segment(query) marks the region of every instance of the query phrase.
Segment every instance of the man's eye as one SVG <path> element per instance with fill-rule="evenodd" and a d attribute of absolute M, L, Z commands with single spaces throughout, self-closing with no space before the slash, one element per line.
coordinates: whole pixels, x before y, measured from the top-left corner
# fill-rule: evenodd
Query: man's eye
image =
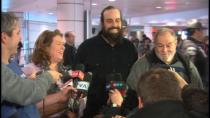
<path fill-rule="evenodd" d="M 157 45 L 157 47 L 163 47 L 163 45 Z"/>
<path fill-rule="evenodd" d="M 108 23 L 112 23 L 114 21 L 110 20 L 105 21 Z"/>
<path fill-rule="evenodd" d="M 117 19 L 116 22 L 119 23 L 122 21 L 119 19 Z"/>

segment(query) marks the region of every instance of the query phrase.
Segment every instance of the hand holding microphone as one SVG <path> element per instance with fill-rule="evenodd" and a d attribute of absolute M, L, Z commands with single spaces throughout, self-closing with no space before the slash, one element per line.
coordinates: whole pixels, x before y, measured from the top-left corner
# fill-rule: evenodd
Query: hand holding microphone
<path fill-rule="evenodd" d="M 117 107 L 116 106 L 120 107 L 123 101 L 123 98 L 119 90 L 117 89 L 113 89 L 115 90 L 110 90 L 109 94 L 109 98 L 108 102 L 111 102 L 113 105 L 113 107 Z"/>
<path fill-rule="evenodd" d="M 92 74 L 93 73 L 90 72 L 86 73 L 83 79 L 84 80 L 78 79 L 74 79 L 73 84 L 73 85 L 77 90 L 76 94 L 74 91 L 72 95 L 72 96 L 69 100 L 68 106 L 70 110 L 76 113 L 79 111 L 80 103 L 81 99 L 85 98 L 87 95 L 91 80 L 92 80 Z"/>
<path fill-rule="evenodd" d="M 123 99 L 124 95 L 125 97 L 126 87 L 125 83 L 122 79 L 122 77 L 120 73 L 110 73 L 112 74 L 108 74 L 106 77 L 106 91 L 108 92 L 109 96 L 108 104 L 109 104 L 113 107 L 121 106 Z"/>
<path fill-rule="evenodd" d="M 85 75 L 83 80 L 76 81 L 76 83 L 74 85 L 75 89 L 76 87 L 78 91 L 78 97 L 83 98 L 87 96 L 88 91 L 90 84 L 90 83 L 92 79 L 92 73 L 91 72 L 87 72 Z"/>
<path fill-rule="evenodd" d="M 77 82 L 75 81 L 79 81 L 76 79 L 83 80 L 85 75 L 83 72 L 84 70 L 84 65 L 80 64 L 76 66 L 75 70 L 71 70 L 73 69 L 69 66 L 59 66 L 59 72 L 63 73 L 62 74 L 61 81 L 60 81 L 56 83 L 61 90 L 68 86 L 72 86 L 75 84 L 72 84 Z M 68 79 L 68 81 L 64 83 L 62 83 L 66 80 L 64 79 Z"/>
<path fill-rule="evenodd" d="M 122 80 L 122 77 L 120 73 L 114 73 L 107 75 L 106 80 L 106 90 L 108 91 L 116 89 L 120 92 L 122 96 L 125 96 L 126 88 L 125 82 Z"/>

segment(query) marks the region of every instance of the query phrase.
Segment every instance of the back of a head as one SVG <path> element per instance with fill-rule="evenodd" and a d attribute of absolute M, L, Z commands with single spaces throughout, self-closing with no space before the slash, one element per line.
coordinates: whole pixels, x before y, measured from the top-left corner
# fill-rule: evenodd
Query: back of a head
<path fill-rule="evenodd" d="M 65 32 L 65 36 L 64 34 L 65 38 L 71 37 L 76 35 L 75 34 L 73 31 L 72 31 L 69 31 Z"/>
<path fill-rule="evenodd" d="M 165 69 L 157 68 L 156 69 L 152 69 L 144 73 L 140 78 L 138 82 L 137 91 L 138 96 L 139 96 L 142 98 L 144 105 L 153 103 L 165 100 L 181 100 L 181 88 L 178 81 L 177 80 L 175 74 Z"/>
<path fill-rule="evenodd" d="M 5 32 L 6 33 L 10 36 L 12 35 L 12 32 L 15 26 L 17 25 L 18 19 L 14 14 L 15 13 L 9 12 L 2 12 L 1 15 L 1 32 Z"/>
<path fill-rule="evenodd" d="M 204 90 L 196 88 L 189 87 L 185 86 L 187 87 L 184 87 L 182 93 L 182 97 L 184 104 L 189 111 L 192 111 L 201 113 L 207 115 L 209 114 L 209 108 L 208 104 L 209 106 L 208 92 Z"/>

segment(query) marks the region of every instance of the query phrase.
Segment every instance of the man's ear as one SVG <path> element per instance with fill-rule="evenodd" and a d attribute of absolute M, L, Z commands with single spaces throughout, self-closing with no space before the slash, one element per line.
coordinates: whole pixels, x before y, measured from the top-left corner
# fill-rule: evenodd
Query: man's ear
<path fill-rule="evenodd" d="M 8 36 L 5 32 L 1 32 L 1 43 L 4 43 L 5 44 L 7 40 Z"/>
<path fill-rule="evenodd" d="M 139 109 L 143 108 L 143 101 L 141 97 L 139 95 L 138 100 L 138 107 Z"/>

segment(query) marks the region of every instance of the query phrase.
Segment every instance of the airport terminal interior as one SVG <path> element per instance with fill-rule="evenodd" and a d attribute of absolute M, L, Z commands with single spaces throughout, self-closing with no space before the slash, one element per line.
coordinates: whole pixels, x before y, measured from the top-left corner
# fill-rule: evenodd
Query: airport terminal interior
<path fill-rule="evenodd" d="M 28 56 L 32 53 L 35 41 L 40 33 L 46 29 L 53 30 L 57 28 L 63 32 L 68 31 L 74 31 L 76 35 L 75 40 L 75 46 L 77 47 L 85 40 L 97 34 L 100 30 L 100 13 L 103 8 L 109 5 L 113 5 L 121 9 L 123 18 L 126 22 L 128 26 L 128 32 L 127 36 L 130 40 L 133 37 L 137 37 L 141 42 L 142 38 L 142 35 L 145 34 L 152 40 L 153 34 L 157 29 L 161 27 L 166 26 L 173 28 L 180 36 L 181 34 L 182 39 L 186 39 L 187 35 L 185 30 L 187 26 L 187 23 L 199 21 L 207 28 L 204 32 L 205 36 L 209 34 L 209 1 L 207 0 L 147 0 L 149 1 L 141 0 L 17 0 L 1 0 L 2 11 L 11 11 L 16 12 L 17 16 L 21 18 L 22 34 L 22 40 L 23 46 L 22 50 L 23 50 L 21 62 L 23 64 L 28 63 Z"/>
<path fill-rule="evenodd" d="M 110 94 L 117 91 L 112 91 L 105 95 L 100 91 L 104 81 L 96 79 L 107 78 L 124 78 L 123 82 L 116 80 L 110 80 L 111 84 L 106 85 L 106 89 L 117 86 L 122 88 L 126 86 L 123 90 L 119 89 L 123 98 L 128 97 L 122 95 L 122 91 L 130 92 L 130 87 L 132 95 L 133 90 L 138 92 L 139 87 L 133 86 L 133 84 L 137 84 L 137 80 L 128 83 L 134 77 L 139 78 L 145 68 L 149 68 L 154 65 L 146 65 L 145 63 L 150 63 L 149 54 L 154 56 L 154 64 L 158 61 L 165 66 L 170 67 L 168 70 L 177 72 L 185 80 L 184 85 L 192 82 L 194 86 L 204 87 L 209 95 L 209 7 L 209 0 L 1 0 L 1 12 L 13 12 L 19 19 L 21 33 L 21 37 L 20 41 L 22 45 L 18 57 L 18 65 L 23 68 L 35 60 L 33 55 L 36 46 L 40 45 L 35 43 L 41 34 L 46 30 L 53 31 L 57 29 L 62 33 L 62 40 L 69 36 L 66 32 L 72 32 L 74 39 L 73 45 L 75 54 L 79 60 L 74 60 L 74 62 L 83 62 L 84 65 L 75 66 L 75 71 L 63 66 L 62 67 L 63 76 L 67 73 L 69 77 L 74 77 L 81 80 L 90 76 L 94 78 L 93 83 L 98 88 L 92 91 L 93 93 L 88 93 L 89 84 L 78 84 L 76 88 L 80 90 L 87 89 L 85 95 L 82 93 L 85 97 L 83 100 L 84 104 L 77 100 L 77 114 L 74 110 L 69 113 L 68 111 L 59 111 L 58 116 L 50 114 L 46 115 L 48 111 L 48 107 L 44 107 L 44 101 L 38 105 L 42 106 L 39 110 L 41 118 L 92 118 L 90 110 L 97 111 L 99 106 L 103 104 L 101 99 L 111 99 Z M 122 37 L 128 40 L 128 44 L 134 44 L 128 47 L 133 47 L 137 53 L 133 53 L 131 49 L 127 50 L 123 49 L 127 46 L 121 47 L 116 47 L 111 44 L 105 34 L 112 34 L 104 27 L 109 23 L 101 22 L 101 11 L 108 6 L 120 9 Z M 177 40 L 176 46 L 173 48 L 173 42 L 166 44 L 167 41 L 162 41 L 161 43 L 157 43 L 159 37 L 167 35 L 160 34 L 156 37 L 157 32 L 163 28 L 168 28 L 172 30 L 166 29 L 166 31 L 175 33 Z M 95 116 L 94 118 L 125 118 L 125 116 L 129 118 L 142 118 L 133 114 L 137 112 L 130 112 L 120 111 L 120 113 L 127 113 L 117 117 L 113 112 L 106 109 L 103 115 Z M 102 43 L 98 41 L 90 46 L 85 47 L 88 43 L 88 39 L 93 37 L 97 37 L 102 33 L 101 39 L 112 47 L 102 51 L 96 49 L 103 49 L 103 46 L 96 46 Z M 195 44 L 190 43 L 184 44 L 190 37 L 196 37 L 188 32 L 197 32 L 198 35 L 203 35 Z M 201 101 L 208 100 L 200 98 L 200 94 L 194 96 L 192 100 L 196 101 L 205 106 L 200 108 L 201 112 L 203 109 L 205 113 L 209 110 Z M 181 58 L 179 64 L 175 63 L 179 57 L 176 52 L 180 51 L 184 56 L 189 56 L 189 60 L 192 59 L 193 67 L 190 60 L 188 64 L 188 58 Z M 198 59 L 199 63 L 193 61 L 202 56 L 196 56 L 198 49 L 205 59 L 205 62 Z M 175 58 L 165 65 L 164 55 Z M 62 53 L 65 57 L 65 52 L 59 51 L 64 49 L 64 44 L 57 53 L 55 57 Z M 145 100 L 138 98 L 138 108 L 142 108 L 140 103 Z M 49 106 L 50 111 L 56 110 L 57 106 Z M 162 77 L 161 73 L 156 72 L 157 75 L 160 74 L 160 76 L 152 76 L 153 71 L 151 71 L 151 77 Z M 73 104 L 69 98 L 68 105 L 68 109 Z M 118 107 L 118 104 L 110 103 L 113 108 Z M 87 100 L 88 95 L 93 98 L 92 102 Z M 140 62 L 146 56 L 149 61 Z M 94 100 L 102 103 L 94 106 Z M 185 53 L 183 47 L 191 45 L 193 47 L 185 48 Z M 68 112 L 69 115 L 62 116 L 61 114 Z M 65 81 L 69 86 L 72 81 L 69 81 Z M 61 88 L 67 85 L 62 83 L 62 87 L 56 84 Z M 21 71 L 31 71 L 26 68 Z M 87 72 L 81 72 L 80 69 L 84 71 L 87 69 Z M 89 106 L 85 107 L 87 101 Z M 205 115 L 209 117 L 209 112 Z M 165 40 L 171 40 L 165 37 Z M 180 66 L 174 69 L 176 65 Z M 165 117 L 156 117 L 159 118 L 167 118 Z M 188 75 L 190 79 L 186 79 Z M 97 82 L 101 84 L 97 86 Z M 38 58 L 37 62 L 41 61 Z M 63 63 L 63 60 L 58 63 Z M 195 77 L 195 80 L 190 80 Z M 99 94 L 92 94 L 98 92 Z M 156 56 L 152 53 L 155 52 Z M 144 64 L 147 66 L 139 65 Z M 181 67 L 185 68 L 184 71 Z M 202 99 L 200 102 L 198 99 Z M 117 21 L 112 21 L 117 23 Z M 202 64 L 206 66 L 205 68 Z M 174 93 L 176 92 L 174 88 Z M 131 101 L 136 101 L 132 99 Z"/>

